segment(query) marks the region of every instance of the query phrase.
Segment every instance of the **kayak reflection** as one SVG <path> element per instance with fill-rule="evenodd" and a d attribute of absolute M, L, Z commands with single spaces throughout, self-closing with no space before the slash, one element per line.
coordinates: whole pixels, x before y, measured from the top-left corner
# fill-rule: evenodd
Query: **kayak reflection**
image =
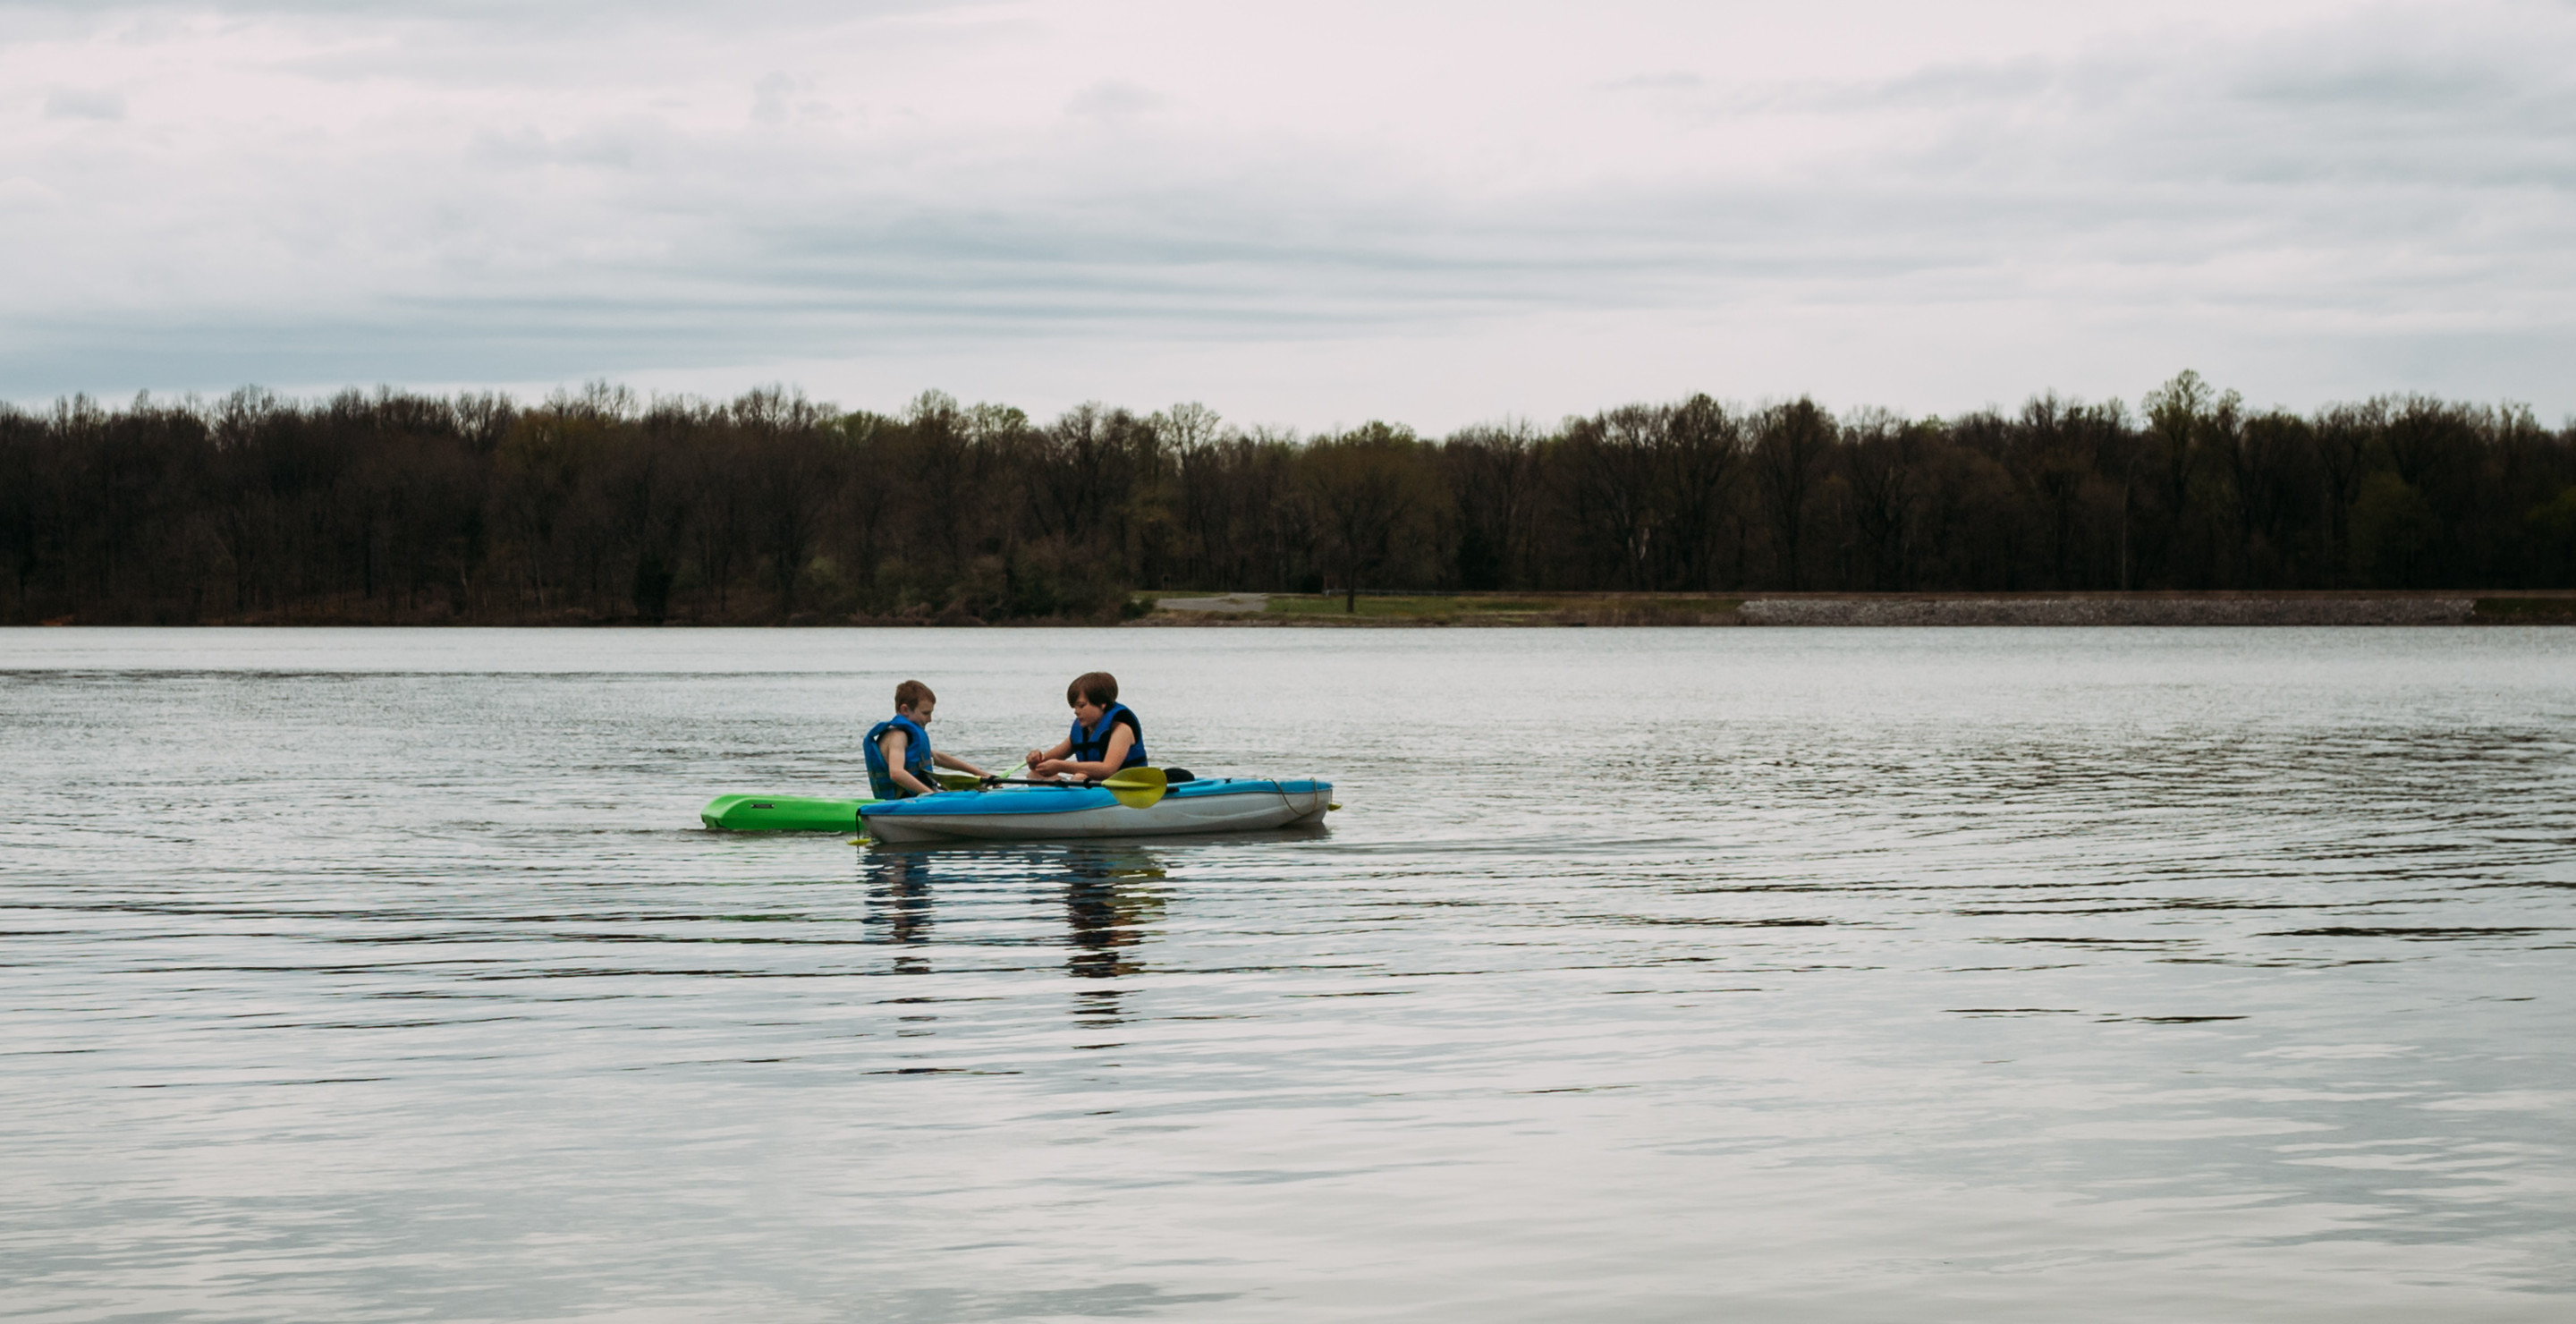
<path fill-rule="evenodd" d="M 927 943 L 931 938 L 930 875 L 920 856 L 899 853 L 867 856 L 862 875 L 868 886 L 867 924 L 882 931 L 881 941 L 908 946 Z M 898 955 L 894 966 L 899 973 L 927 973 L 928 965 L 917 955 Z"/>
<path fill-rule="evenodd" d="M 1065 930 L 1055 941 L 1066 947 L 1065 972 L 1085 985 L 1076 992 L 1072 1011 L 1077 1024 L 1091 1028 L 1121 1023 L 1119 980 L 1147 969 L 1139 953 L 1164 912 L 1166 867 L 1160 855 L 1134 842 L 1113 840 L 1041 846 L 874 847 L 860 857 L 861 880 L 867 888 L 867 921 L 873 940 L 893 946 L 892 974 L 932 974 L 936 919 L 942 893 L 959 927 L 956 948 L 994 946 L 988 908 L 996 901 L 1029 887 L 1061 898 Z"/>
<path fill-rule="evenodd" d="M 1165 898 L 1157 884 L 1167 876 L 1160 860 L 1148 851 L 1123 842 L 1079 845 L 1065 852 L 1065 902 L 1073 950 L 1067 961 L 1068 972 L 1079 980 L 1110 981 L 1145 970 L 1135 952 L 1162 915 Z M 1119 1023 L 1119 987 L 1111 981 L 1076 992 L 1075 1019 L 1079 1025 L 1104 1027 Z"/>

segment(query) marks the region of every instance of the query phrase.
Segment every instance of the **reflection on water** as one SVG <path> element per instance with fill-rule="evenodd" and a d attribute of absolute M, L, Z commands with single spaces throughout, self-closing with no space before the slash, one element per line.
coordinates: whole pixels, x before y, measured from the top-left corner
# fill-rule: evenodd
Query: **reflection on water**
<path fill-rule="evenodd" d="M 860 877 L 869 897 L 869 922 L 889 943 L 925 948 L 933 942 L 936 900 L 943 876 L 952 887 L 982 890 L 1017 875 L 1032 890 L 1059 893 L 1066 930 L 1066 971 L 1079 981 L 1102 981 L 1075 989 L 1075 1021 L 1090 1028 L 1117 1025 L 1120 990 L 1114 981 L 1146 970 L 1140 949 L 1163 912 L 1164 897 L 1153 885 L 1167 874 L 1155 851 L 1132 842 L 1102 841 L 1048 845 L 871 846 L 860 854 Z M 935 968 L 931 950 L 908 950 L 896 956 L 893 971 L 921 975 Z"/>
<path fill-rule="evenodd" d="M 891 968 L 900 974 L 927 974 L 932 968 L 927 951 L 912 950 L 930 942 L 933 927 L 932 884 L 924 853 L 885 851 L 860 857 L 871 867 L 863 871 L 862 881 L 868 885 L 869 923 L 880 930 L 882 940 L 903 946 Z"/>
<path fill-rule="evenodd" d="M 1072 945 L 1066 968 L 1077 979 L 1100 982 L 1076 991 L 1076 1022 L 1090 1028 L 1114 1027 L 1118 1022 L 1120 988 L 1112 981 L 1144 971 L 1140 948 L 1161 914 L 1163 899 L 1152 883 L 1166 875 L 1152 854 L 1142 848 L 1084 844 L 1066 852 L 1064 894 Z"/>
<path fill-rule="evenodd" d="M 658 632 L 0 631 L 0 1216 L 1 1314 L 40 1320 L 1310 1318 L 1352 1313 L 1441 1320 L 2555 1320 L 2575 1295 L 2576 631 L 2452 630 Z M 861 719 L 931 656 L 945 749 L 1003 758 L 1058 728 L 1065 658 L 1112 666 L 1170 758 L 1201 770 L 1329 775 L 1346 807 L 1328 830 L 1197 840 L 854 849 L 841 836 L 707 833 L 694 812 L 719 789 L 852 790 Z"/>

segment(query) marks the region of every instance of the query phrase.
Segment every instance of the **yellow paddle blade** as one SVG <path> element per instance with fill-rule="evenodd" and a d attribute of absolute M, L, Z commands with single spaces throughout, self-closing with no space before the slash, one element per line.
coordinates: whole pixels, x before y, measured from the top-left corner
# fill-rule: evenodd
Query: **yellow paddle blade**
<path fill-rule="evenodd" d="M 1126 807 L 1140 809 L 1150 807 L 1164 797 L 1168 784 L 1165 772 L 1160 769 L 1140 767 L 1120 770 L 1099 783 L 1104 788 L 1110 790 L 1117 802 Z"/>
<path fill-rule="evenodd" d="M 941 771 L 934 774 L 938 787 L 947 790 L 972 790 L 982 786 L 982 779 L 971 774 L 948 771 Z"/>

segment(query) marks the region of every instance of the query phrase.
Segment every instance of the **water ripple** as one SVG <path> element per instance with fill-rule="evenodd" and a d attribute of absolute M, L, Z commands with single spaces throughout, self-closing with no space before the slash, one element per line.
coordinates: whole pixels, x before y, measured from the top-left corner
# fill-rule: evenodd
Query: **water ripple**
<path fill-rule="evenodd" d="M 43 1320 L 1304 1318 L 1334 1313 L 1436 1318 L 2558 1318 L 2576 1284 L 2569 942 L 2576 863 L 2576 631 L 2336 631 L 834 632 L 444 632 L 426 657 L 400 632 L 0 631 L 0 970 L 12 1176 L 0 1196 L 11 1316 Z M 1328 832 L 1136 844 L 855 850 L 836 835 L 727 837 L 691 826 L 714 791 L 849 787 L 856 733 L 900 675 L 884 658 L 934 658 L 942 746 L 999 757 L 1050 731 L 1067 669 L 1112 664 L 1169 758 L 1199 770 L 1330 775 L 1345 806 Z"/>

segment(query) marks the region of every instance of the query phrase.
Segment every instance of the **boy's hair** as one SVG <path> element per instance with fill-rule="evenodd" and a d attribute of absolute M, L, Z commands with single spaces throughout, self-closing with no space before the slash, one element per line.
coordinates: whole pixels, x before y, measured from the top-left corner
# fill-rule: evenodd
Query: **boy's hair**
<path fill-rule="evenodd" d="M 895 689 L 895 703 L 898 709 L 917 708 L 922 701 L 936 701 L 936 696 L 927 685 L 917 680 L 907 680 L 900 683 Z"/>
<path fill-rule="evenodd" d="M 1107 672 L 1084 673 L 1069 684 L 1066 696 L 1069 704 L 1079 699 L 1104 706 L 1117 700 L 1119 689 L 1116 678 Z"/>

